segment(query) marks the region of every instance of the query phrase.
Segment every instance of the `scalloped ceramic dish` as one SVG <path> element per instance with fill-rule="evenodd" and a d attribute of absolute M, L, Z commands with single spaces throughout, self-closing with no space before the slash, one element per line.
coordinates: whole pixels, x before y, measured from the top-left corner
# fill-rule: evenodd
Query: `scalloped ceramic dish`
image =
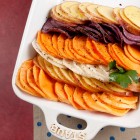
<path fill-rule="evenodd" d="M 18 55 L 15 67 L 13 74 L 12 83 L 13 89 L 16 95 L 23 100 L 35 105 L 36 105 L 41 108 L 44 113 L 46 121 L 46 124 L 49 130 L 58 138 L 66 140 L 66 139 L 71 140 L 91 140 L 98 132 L 102 127 L 110 125 L 114 126 L 118 126 L 130 128 L 139 127 L 140 125 L 140 108 L 136 110 L 130 112 L 126 115 L 122 117 L 116 117 L 99 113 L 85 111 L 81 111 L 77 110 L 70 106 L 62 103 L 49 101 L 39 98 L 31 96 L 21 91 L 15 84 L 16 75 L 18 70 L 23 61 L 34 57 L 36 53 L 31 45 L 31 43 L 34 39 L 38 30 L 40 30 L 42 26 L 45 21 L 49 11 L 53 6 L 62 2 L 62 0 L 57 0 L 53 1 L 49 0 L 33 0 L 32 4 L 28 18 L 23 36 Z M 85 120 L 87 123 L 87 127 L 83 130 L 75 130 L 68 128 L 65 127 L 61 125 L 57 122 L 57 116 L 60 114 L 64 114 L 69 115 Z M 138 0 L 122 0 L 124 1 L 119 0 L 115 1 L 105 0 L 90 0 L 90 2 L 113 7 L 120 7 L 122 4 L 122 7 L 128 5 L 140 5 L 140 1 Z M 84 0 L 81 0 L 81 2 L 84 2 Z"/>

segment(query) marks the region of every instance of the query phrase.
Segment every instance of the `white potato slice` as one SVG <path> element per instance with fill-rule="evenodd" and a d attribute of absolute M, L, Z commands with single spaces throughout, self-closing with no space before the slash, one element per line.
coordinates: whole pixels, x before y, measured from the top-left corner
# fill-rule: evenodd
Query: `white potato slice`
<path fill-rule="evenodd" d="M 134 24 L 139 28 L 140 28 L 140 8 L 133 6 L 128 6 L 124 8 L 124 13 L 127 18 Z"/>
<path fill-rule="evenodd" d="M 98 5 L 97 10 L 99 13 L 101 15 L 105 18 L 111 22 L 115 24 L 119 24 L 118 23 L 113 14 L 113 8 L 106 6 L 99 6 Z"/>
<path fill-rule="evenodd" d="M 91 5 L 92 4 L 94 3 L 86 2 L 82 2 L 84 3 L 79 4 L 79 9 L 87 18 L 87 19 L 91 20 L 92 18 L 91 14 L 89 14 L 87 10 L 87 6 Z"/>

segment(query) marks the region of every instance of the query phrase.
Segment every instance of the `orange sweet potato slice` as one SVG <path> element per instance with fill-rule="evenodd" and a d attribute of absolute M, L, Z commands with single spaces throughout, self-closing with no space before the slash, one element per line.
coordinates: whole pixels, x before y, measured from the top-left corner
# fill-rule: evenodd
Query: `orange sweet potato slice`
<path fill-rule="evenodd" d="M 47 75 L 45 73 L 41 68 L 39 75 L 39 81 L 38 79 L 39 83 L 39 86 L 40 88 L 45 94 L 49 100 L 58 101 L 57 95 L 55 94 L 54 87 L 55 81 Z"/>
<path fill-rule="evenodd" d="M 107 113 L 107 111 L 102 107 L 95 102 L 97 102 L 96 98 L 95 101 L 92 97 L 91 93 L 87 92 L 86 92 L 84 93 L 83 94 L 83 98 L 86 104 L 91 108 L 96 111 L 105 112 Z M 94 94 L 94 93 L 93 92 L 93 94 Z M 95 94 L 95 96 L 96 96 L 96 95 Z"/>
<path fill-rule="evenodd" d="M 73 97 L 75 102 L 80 105 L 83 109 L 88 110 L 90 110 L 91 112 L 92 109 L 86 105 L 84 100 L 83 99 L 83 94 L 85 91 L 80 88 L 75 88 L 74 94 Z"/>
<path fill-rule="evenodd" d="M 46 33 L 41 33 L 41 40 L 43 44 L 46 49 L 47 53 L 48 53 L 53 56 L 56 57 L 58 57 L 57 51 L 53 48 L 52 41 L 52 37 L 53 35 L 49 33 L 45 34 Z"/>
<path fill-rule="evenodd" d="M 69 102 L 70 102 L 73 107 L 80 110 L 83 109 L 83 108 L 76 103 L 73 98 L 75 87 L 65 84 L 64 86 L 64 90 L 68 97 Z"/>
<path fill-rule="evenodd" d="M 42 42 L 41 37 L 41 31 L 39 31 L 37 35 L 37 42 L 39 45 L 41 49 L 42 50 L 46 52 L 47 52 L 47 50 Z"/>
<path fill-rule="evenodd" d="M 33 67 L 33 74 L 35 83 L 39 86 L 38 78 L 40 70 L 40 68 L 35 65 Z"/>
<path fill-rule="evenodd" d="M 23 91 L 30 94 L 31 95 L 39 97 L 41 96 L 35 91 L 31 89 L 31 91 L 28 87 L 28 84 L 27 86 L 23 86 L 20 81 L 20 70 L 19 68 L 16 78 L 16 85 Z"/>
<path fill-rule="evenodd" d="M 55 34 L 57 33 L 53 34 L 52 39 L 52 46 L 56 53 L 57 53 L 58 57 L 58 58 L 62 58 L 58 51 L 58 46 L 57 41 L 59 34 Z"/>
<path fill-rule="evenodd" d="M 70 39 L 68 37 L 65 41 L 64 48 L 64 52 L 67 57 L 67 59 L 74 60 L 75 59 L 73 54 L 69 51 L 69 47 Z"/>
<path fill-rule="evenodd" d="M 27 72 L 27 81 L 31 88 L 32 87 L 35 91 L 39 92 L 37 93 L 39 94 L 43 97 L 46 98 L 46 96 L 40 89 L 37 85 L 34 79 L 33 72 L 33 67 L 32 67 L 28 69 Z M 35 77 L 36 77 L 36 76 L 35 75 Z"/>
<path fill-rule="evenodd" d="M 112 50 L 113 48 L 114 52 L 126 67 L 125 68 L 127 69 L 136 70 L 139 75 L 140 75 L 140 65 L 133 62 L 125 56 L 123 49 L 116 44 L 112 45 Z"/>
<path fill-rule="evenodd" d="M 106 64 L 106 62 L 100 58 L 98 54 L 94 51 L 92 41 L 91 39 L 87 38 L 85 48 L 88 53 L 93 57 L 94 61 L 93 65 L 94 64 Z"/>
<path fill-rule="evenodd" d="M 139 46 L 133 46 L 127 45 L 127 48 L 129 52 L 132 56 L 133 58 L 139 61 L 140 61 L 140 50 Z"/>
<path fill-rule="evenodd" d="M 79 37 L 81 36 L 75 36 L 73 39 L 73 48 L 78 55 L 79 53 L 79 55 L 92 61 L 93 61 L 93 59 L 89 54 L 89 52 L 88 54 L 85 48 L 86 42 L 87 37 L 83 36 Z"/>
<path fill-rule="evenodd" d="M 138 102 L 138 96 L 127 96 L 129 97 L 121 96 L 117 96 L 115 95 L 110 93 L 106 93 L 110 98 L 118 102 L 121 102 L 129 105 L 130 104 L 134 104 Z"/>
<path fill-rule="evenodd" d="M 73 49 L 73 45 L 77 45 L 75 44 L 74 43 L 72 39 L 72 44 L 69 45 L 69 49 L 73 54 L 75 57 L 77 62 L 84 63 L 92 64 L 92 61 L 80 55 Z"/>
<path fill-rule="evenodd" d="M 112 61 L 112 59 L 110 55 L 107 50 L 107 46 L 106 45 L 99 42 L 97 42 L 93 40 L 92 39 L 93 46 L 93 50 L 94 49 L 96 53 L 97 51 L 97 53 L 101 59 L 105 60 L 106 64 L 107 64 Z"/>
<path fill-rule="evenodd" d="M 103 94 L 98 94 L 98 97 L 101 101 L 110 106 L 117 109 L 136 109 L 136 104 L 128 104 L 130 105 L 114 100 L 113 98 L 109 98 L 111 97 L 109 96 L 105 93 L 101 93 Z"/>
<path fill-rule="evenodd" d="M 132 61 L 135 63 L 140 64 L 140 61 L 139 61 L 132 56 L 128 50 L 128 46 L 127 48 L 128 45 L 125 45 L 124 48 L 124 52 L 127 57 Z"/>
<path fill-rule="evenodd" d="M 108 44 L 108 51 L 113 60 L 115 60 L 118 65 L 123 67 L 126 68 L 126 66 L 128 70 L 128 67 L 122 63 L 122 61 L 117 57 L 119 56 L 115 54 L 113 48 L 112 50 L 112 45 L 114 44 Z"/>
<path fill-rule="evenodd" d="M 70 104 L 68 100 L 68 98 L 64 90 L 64 83 L 56 82 L 55 85 L 55 93 L 57 94 L 58 98 L 60 101 L 65 103 Z"/>
<path fill-rule="evenodd" d="M 28 60 L 28 61 L 23 62 L 20 69 L 19 78 L 20 83 L 25 90 L 23 91 L 29 91 L 27 92 L 31 94 L 31 95 L 40 97 L 42 96 L 38 94 L 38 92 L 33 89 L 29 84 L 27 80 L 27 70 L 33 67 L 33 61 L 32 60 Z"/>
<path fill-rule="evenodd" d="M 57 47 L 59 54 L 59 56 L 60 54 L 62 58 L 67 58 L 67 56 L 64 51 L 65 44 L 65 40 L 68 38 L 63 34 L 61 34 L 58 36 L 57 43 Z"/>
<path fill-rule="evenodd" d="M 114 108 L 111 106 L 107 104 L 100 100 L 101 99 L 97 96 L 100 94 L 92 94 L 92 98 L 97 101 L 95 102 L 106 110 L 106 112 L 107 112 L 113 115 L 118 116 L 123 116 L 131 109 L 118 109 Z"/>
<path fill-rule="evenodd" d="M 68 44 L 65 43 L 64 53 L 66 53 L 66 55 L 67 55 L 69 59 L 77 61 L 76 60 L 76 58 L 71 50 L 72 44 L 72 39 L 66 39 L 68 40 Z"/>

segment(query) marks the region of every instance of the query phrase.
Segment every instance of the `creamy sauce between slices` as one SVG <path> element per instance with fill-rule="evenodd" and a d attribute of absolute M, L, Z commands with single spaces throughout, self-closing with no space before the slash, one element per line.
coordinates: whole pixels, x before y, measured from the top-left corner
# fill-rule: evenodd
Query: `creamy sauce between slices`
<path fill-rule="evenodd" d="M 108 67 L 101 65 L 95 65 L 85 64 L 81 64 L 71 60 L 63 59 L 59 59 L 52 56 L 48 54 L 42 50 L 41 49 L 36 41 L 33 41 L 32 44 L 34 49 L 47 61 L 53 65 L 57 66 L 57 67 L 65 69 L 67 68 L 74 72 L 75 73 L 76 73 L 83 76 L 90 78 L 95 78 L 102 81 L 107 82 L 109 81 L 109 74 Z"/>

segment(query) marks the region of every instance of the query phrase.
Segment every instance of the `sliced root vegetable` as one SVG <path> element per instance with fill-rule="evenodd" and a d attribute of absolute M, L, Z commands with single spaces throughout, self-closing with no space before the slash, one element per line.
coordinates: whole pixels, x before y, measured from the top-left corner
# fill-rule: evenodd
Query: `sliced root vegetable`
<path fill-rule="evenodd" d="M 119 20 L 121 25 L 123 25 L 125 29 L 129 31 L 131 33 L 136 35 L 140 35 L 140 28 L 139 28 L 128 19 L 124 13 L 124 9 L 120 9 L 119 11 L 119 15 L 120 19 Z"/>
<path fill-rule="evenodd" d="M 119 59 L 118 54 L 115 54 L 115 53 L 112 47 L 113 44 L 108 44 L 108 51 L 113 60 L 115 60 L 118 65 L 124 67 L 122 68 L 130 69 L 122 62 L 123 61 Z"/>
<path fill-rule="evenodd" d="M 96 103 L 98 101 L 96 99 L 92 98 L 92 97 L 91 93 L 87 92 L 86 92 L 84 93 L 83 94 L 83 98 L 86 104 L 91 108 L 96 111 L 105 112 L 107 113 L 107 111 L 102 107 Z M 93 94 L 94 94 L 94 93 L 93 92 Z M 95 96 L 96 96 L 96 95 L 95 94 Z"/>
<path fill-rule="evenodd" d="M 100 90 L 96 85 L 92 84 L 93 85 L 87 84 L 89 83 L 85 81 L 83 77 L 82 79 L 82 76 L 78 75 L 74 73 L 73 73 L 75 80 L 78 86 L 82 88 L 91 92 L 99 92 Z"/>
<path fill-rule="evenodd" d="M 72 17 L 77 19 L 78 20 L 82 22 L 80 23 L 83 23 L 87 20 L 89 19 L 79 10 L 79 4 L 81 3 L 76 3 L 78 4 L 74 4 L 69 7 L 70 11 L 68 14 Z"/>
<path fill-rule="evenodd" d="M 124 95 L 125 97 L 126 93 L 130 92 L 126 89 L 124 89 L 122 88 L 117 86 L 111 82 L 106 83 L 105 84 L 113 93 L 114 95 L 116 93 L 118 95 Z"/>
<path fill-rule="evenodd" d="M 64 90 L 64 84 L 59 82 L 56 82 L 55 85 L 54 89 L 56 94 L 57 95 L 59 100 L 62 102 L 69 104 L 70 104 L 68 100 L 68 98 Z"/>
<path fill-rule="evenodd" d="M 99 23 L 103 22 L 103 18 L 97 11 L 97 7 L 100 6 L 96 4 L 92 4 L 87 6 L 87 10 L 90 15 L 92 15 L 92 20 L 95 22 Z"/>
<path fill-rule="evenodd" d="M 119 109 L 136 109 L 136 104 L 128 104 L 130 105 L 114 100 L 113 98 L 109 98 L 111 97 L 104 93 L 102 94 L 98 94 L 98 98 L 102 101 L 100 102 L 103 102 L 108 105 L 114 108 Z"/>
<path fill-rule="evenodd" d="M 64 53 L 66 54 L 68 58 L 72 60 L 76 60 L 76 59 L 72 51 L 71 52 L 72 44 L 72 39 L 68 39 L 68 44 L 65 43 Z"/>
<path fill-rule="evenodd" d="M 42 69 L 45 70 L 46 68 L 44 62 L 44 58 L 43 58 L 39 55 L 37 55 L 36 58 L 37 62 Z"/>
<path fill-rule="evenodd" d="M 94 64 L 106 64 L 106 62 L 100 58 L 98 54 L 94 51 L 93 47 L 92 40 L 88 38 L 86 41 L 86 45 L 85 48 L 88 53 L 92 56 L 94 60 Z"/>
<path fill-rule="evenodd" d="M 110 98 L 111 99 L 112 99 L 118 102 L 124 103 L 129 105 L 130 104 L 134 104 L 138 102 L 138 96 L 131 96 L 127 97 L 123 96 L 125 97 L 120 96 L 116 96 L 116 95 L 110 93 L 106 93 Z"/>
<path fill-rule="evenodd" d="M 98 80 L 94 78 L 89 79 L 91 80 L 92 84 L 98 86 L 96 87 L 100 88 L 101 91 L 107 91 L 111 92 L 111 90 L 107 87 L 105 83 Z"/>
<path fill-rule="evenodd" d="M 93 61 L 93 59 L 90 55 L 86 50 L 85 48 L 87 37 L 83 36 L 79 37 L 81 36 L 75 36 L 73 39 L 73 48 L 78 55 L 79 53 L 79 55 L 92 61 Z"/>
<path fill-rule="evenodd" d="M 54 87 L 55 81 L 46 74 L 45 73 L 43 70 L 40 70 L 39 76 L 39 80 L 37 81 L 39 81 L 39 85 L 40 89 L 44 92 L 49 100 L 58 101 L 57 95 L 55 94 Z"/>
<path fill-rule="evenodd" d="M 63 58 L 67 58 L 67 56 L 64 51 L 65 43 L 65 41 L 67 38 L 65 35 L 61 34 L 58 36 L 57 43 L 57 47 L 59 55 Z"/>
<path fill-rule="evenodd" d="M 45 69 L 45 73 L 46 71 L 48 75 L 55 79 L 59 81 L 61 79 L 59 77 L 53 69 L 53 68 L 52 64 L 51 64 L 44 59 Z"/>
<path fill-rule="evenodd" d="M 64 86 L 64 90 L 67 95 L 69 101 L 74 108 L 79 109 L 84 109 L 76 103 L 73 98 L 74 93 L 75 89 L 74 87 L 66 84 Z"/>
<path fill-rule="evenodd" d="M 79 7 L 79 10 L 88 18 L 86 19 L 90 19 L 88 20 L 92 19 L 92 17 L 88 12 L 87 10 L 87 6 L 91 5 L 93 3 L 87 2 L 82 2 L 81 4 L 80 2 L 78 9 Z"/>
<path fill-rule="evenodd" d="M 140 63 L 140 50 L 139 46 L 133 46 L 127 45 L 127 48 L 129 52 L 133 58 L 139 61 L 139 65 Z"/>
<path fill-rule="evenodd" d="M 118 116 L 123 116 L 131 109 L 118 109 L 114 108 L 111 106 L 101 101 L 99 97 L 98 98 L 98 94 L 94 95 L 96 94 L 92 94 L 92 97 L 94 100 L 98 100 L 96 101 L 97 103 L 97 104 L 104 108 L 106 111 L 113 115 Z"/>
<path fill-rule="evenodd" d="M 50 54 L 55 57 L 58 57 L 57 51 L 55 51 L 55 50 L 52 46 L 52 37 L 53 35 L 49 33 L 45 34 L 47 33 L 41 33 L 41 39 L 42 43 L 46 49 L 46 51 L 49 55 Z"/>
<path fill-rule="evenodd" d="M 110 55 L 107 50 L 107 45 L 97 42 L 96 42 L 92 40 L 93 45 L 93 49 L 94 49 L 96 53 L 97 51 L 97 53 L 101 59 L 105 60 L 106 64 L 107 64 L 112 61 L 112 59 Z"/>
<path fill-rule="evenodd" d="M 45 47 L 43 43 L 42 44 L 41 35 L 42 34 L 40 30 L 37 34 L 37 42 L 39 45 L 39 46 L 41 49 L 42 50 L 46 52 L 48 51 Z"/>
<path fill-rule="evenodd" d="M 21 84 L 20 79 L 20 70 L 19 68 L 16 78 L 16 85 L 23 91 L 29 94 L 34 96 L 41 97 L 37 92 L 30 87 L 28 87 L 30 86 L 26 84 L 25 86 L 25 84 L 23 85 Z"/>
<path fill-rule="evenodd" d="M 109 23 L 117 24 L 118 24 L 118 23 L 113 14 L 113 8 L 106 6 L 98 6 L 97 9 L 98 13 L 105 18 L 111 22 Z"/>
<path fill-rule="evenodd" d="M 75 57 L 77 62 L 86 63 L 92 64 L 93 62 L 90 60 L 80 55 L 75 51 L 73 47 L 77 47 L 74 45 L 76 45 L 74 41 L 75 40 L 72 40 L 72 44 L 69 46 L 69 50 L 71 50 L 71 51 Z"/>
<path fill-rule="evenodd" d="M 57 66 L 52 65 L 54 71 L 61 81 L 62 80 L 64 82 L 69 83 L 69 82 L 64 75 L 60 72 L 60 68 L 56 67 Z"/>
<path fill-rule="evenodd" d="M 83 98 L 83 94 L 85 91 L 80 88 L 75 88 L 74 94 L 73 97 L 75 102 L 80 105 L 83 109 L 92 111 L 92 109 L 86 105 L 86 104 Z"/>
<path fill-rule="evenodd" d="M 57 52 L 58 57 L 62 58 L 58 51 L 58 45 L 57 41 L 59 34 L 55 34 L 57 33 L 53 34 L 52 39 L 52 46 L 55 51 L 56 52 Z"/>
<path fill-rule="evenodd" d="M 124 48 L 124 52 L 127 57 L 132 61 L 137 64 L 140 64 L 140 61 L 134 58 L 136 56 L 133 57 L 130 53 L 129 51 L 131 51 L 127 49 L 130 48 L 128 46 L 130 45 L 125 45 Z"/>
<path fill-rule="evenodd" d="M 70 70 L 66 69 L 59 69 L 61 73 L 67 80 L 70 84 L 74 84 L 73 80 L 70 78 L 69 73 Z"/>
<path fill-rule="evenodd" d="M 124 52 L 122 48 L 116 44 L 112 45 L 112 50 L 114 50 L 114 52 L 118 57 L 121 61 L 126 67 L 123 67 L 127 69 L 129 68 L 131 70 L 136 70 L 139 75 L 140 75 L 140 65 L 133 62 L 125 56 Z"/>
<path fill-rule="evenodd" d="M 131 22 L 135 25 L 140 29 L 140 14 L 139 16 L 140 12 L 140 8 L 139 8 L 135 6 L 128 6 L 124 8 L 124 13 L 125 15 L 130 21 Z"/>
<path fill-rule="evenodd" d="M 33 73 L 33 67 L 32 67 L 28 69 L 27 72 L 27 81 L 30 86 L 31 87 L 39 94 L 43 97 L 46 98 L 47 98 L 44 92 L 41 90 L 40 89 L 36 83 L 34 79 L 34 77 L 37 77 L 37 75 L 34 76 Z M 37 74 L 39 73 L 34 73 Z"/>
<path fill-rule="evenodd" d="M 19 77 L 18 78 L 19 82 L 17 81 L 16 83 L 20 83 L 18 85 L 22 87 L 23 91 L 27 91 L 29 93 L 34 96 L 43 97 L 39 94 L 38 93 L 38 92 L 32 88 L 29 84 L 27 80 L 27 70 L 31 68 L 32 66 L 33 68 L 33 61 L 31 60 L 27 60 L 29 61 L 24 61 L 26 62 L 22 63 L 20 70 L 18 74 L 19 74 Z"/>
<path fill-rule="evenodd" d="M 34 65 L 33 68 L 33 74 L 35 83 L 39 86 L 38 78 L 40 70 L 40 68 L 38 66 Z"/>

